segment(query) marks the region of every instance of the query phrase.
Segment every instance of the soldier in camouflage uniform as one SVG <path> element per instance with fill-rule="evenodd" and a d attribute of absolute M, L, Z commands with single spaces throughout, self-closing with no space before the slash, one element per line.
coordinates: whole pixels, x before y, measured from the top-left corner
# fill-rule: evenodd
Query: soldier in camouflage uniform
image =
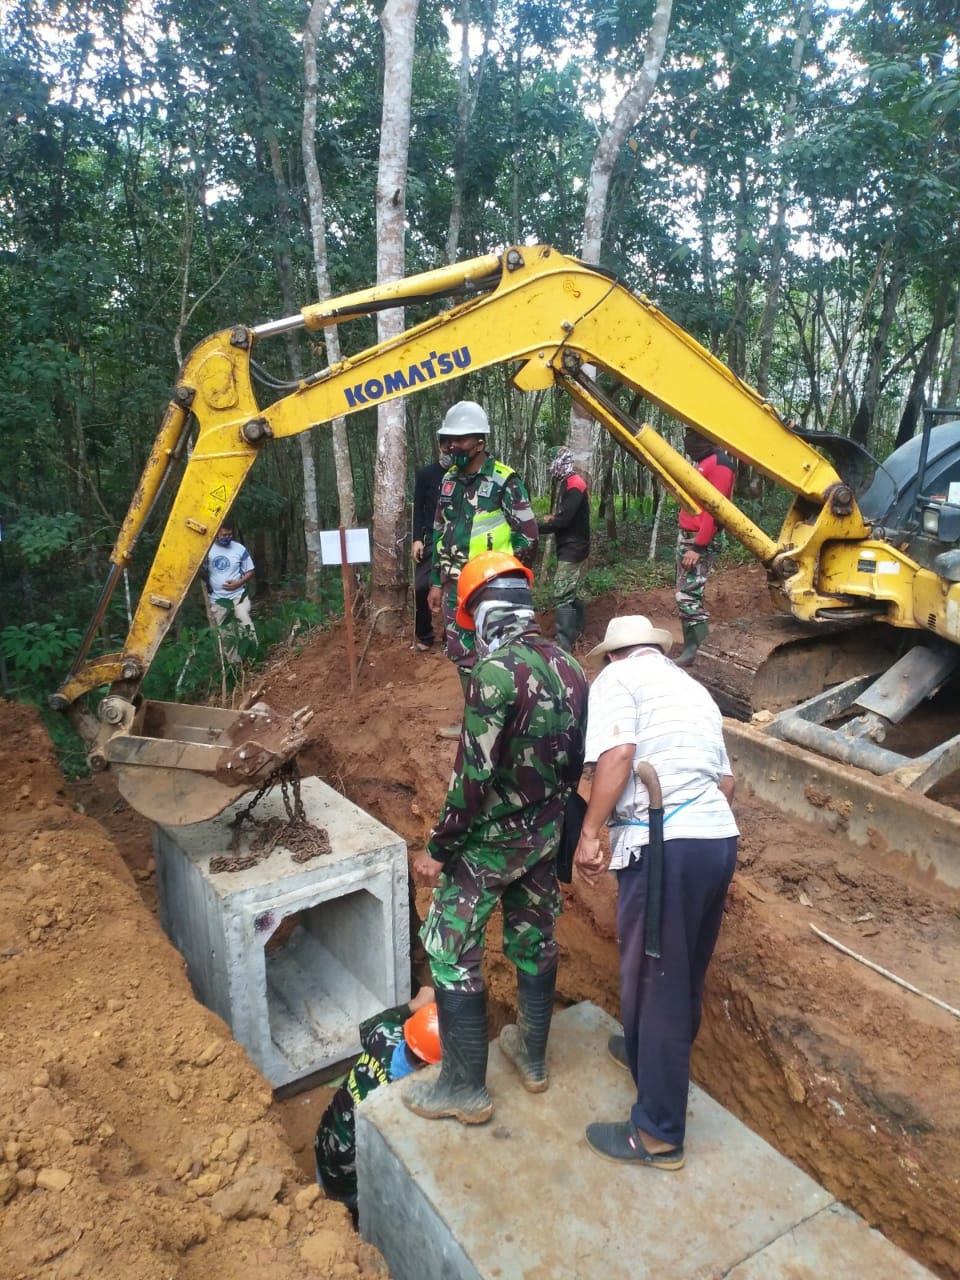
<path fill-rule="evenodd" d="M 709 632 L 709 617 L 705 604 L 705 586 L 715 558 L 719 539 L 715 519 L 706 510 L 693 515 L 681 509 L 679 520 L 676 579 L 676 598 L 684 639 L 683 651 L 674 659 L 677 666 L 688 667 Z M 692 429 L 687 429 L 684 439 L 684 450 L 697 465 L 697 469 L 725 498 L 731 496 L 735 479 L 735 460 Z"/>
<path fill-rule="evenodd" d="M 454 463 L 442 479 L 434 531 L 429 607 L 434 610 L 442 607 L 446 653 L 465 677 L 476 660 L 473 632 L 456 624 L 457 581 L 465 563 L 480 553 L 489 550 L 511 552 L 524 564 L 532 566 L 538 543 L 537 522 L 527 493 L 517 473 L 487 454 L 486 446 L 490 428 L 485 410 L 474 401 L 461 401 L 449 410 L 437 435 L 442 452 L 450 454 Z"/>
<path fill-rule="evenodd" d="M 454 1116 L 464 1123 L 483 1123 L 493 1112 L 485 1084 L 488 1043 L 485 990 L 481 969 L 487 923 L 498 901 L 503 905 L 503 952 L 518 969 L 518 1025 L 504 1030 L 500 1046 L 515 1065 L 526 1088 L 539 1092 L 547 1087 L 546 1054 L 557 968 L 555 925 L 562 901 L 556 877 L 556 858 L 565 803 L 579 779 L 582 766 L 587 688 L 582 670 L 571 656 L 538 632 L 531 600 L 532 572 L 511 555 L 492 551 L 469 562 L 460 577 L 458 619 L 461 626 L 475 626 L 478 658 L 467 687 L 466 710 L 451 782 L 441 815 L 413 869 L 436 889 L 421 935 L 431 962 L 444 1063 L 438 1079 L 415 1081 L 403 1098 L 413 1112 L 428 1118 Z"/>
<path fill-rule="evenodd" d="M 433 989 L 424 986 L 411 1001 L 365 1020 L 359 1027 L 361 1053 L 346 1079 L 336 1092 L 324 1112 L 315 1135 L 314 1146 L 318 1182 L 322 1185 L 327 1198 L 342 1201 L 355 1213 L 357 1203 L 355 1106 L 381 1085 L 400 1079 L 426 1063 L 438 1061 L 431 1038 L 424 1035 L 424 1028 L 417 1023 L 417 1034 L 410 1036 L 409 1029 L 416 1014 L 433 1002 Z"/>

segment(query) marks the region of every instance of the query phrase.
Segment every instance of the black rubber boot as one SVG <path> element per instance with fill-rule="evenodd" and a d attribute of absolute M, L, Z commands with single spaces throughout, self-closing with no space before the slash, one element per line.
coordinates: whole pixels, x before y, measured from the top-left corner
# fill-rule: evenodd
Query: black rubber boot
<path fill-rule="evenodd" d="M 560 605 L 555 611 L 555 635 L 556 643 L 569 653 L 573 651 L 573 647 L 578 633 L 577 612 L 574 604 Z"/>
<path fill-rule="evenodd" d="M 555 966 L 550 971 L 537 975 L 530 975 L 518 970 L 518 1024 L 507 1024 L 501 1032 L 498 1042 L 502 1051 L 515 1067 L 523 1085 L 529 1092 L 538 1093 L 545 1091 L 549 1084 L 546 1060 L 546 1051 L 552 1016 L 557 971 Z"/>
<path fill-rule="evenodd" d="M 683 667 L 689 666 L 693 661 L 696 654 L 708 634 L 709 626 L 708 622 L 704 621 L 694 622 L 682 621 L 682 627 L 684 642 L 684 647 L 682 651 L 674 660 L 676 665 Z"/>
<path fill-rule="evenodd" d="M 489 1044 L 485 992 L 461 992 L 437 987 L 436 994 L 442 1059 L 439 1074 L 425 1073 L 411 1082 L 403 1094 L 403 1101 L 409 1110 L 422 1117 L 431 1119 L 453 1117 L 465 1124 L 482 1124 L 493 1115 L 493 1105 L 485 1084 Z"/>
<path fill-rule="evenodd" d="M 583 602 L 580 598 L 575 598 L 573 604 L 576 617 L 576 629 L 575 638 L 578 639 L 584 634 L 585 626 L 585 608 Z"/>

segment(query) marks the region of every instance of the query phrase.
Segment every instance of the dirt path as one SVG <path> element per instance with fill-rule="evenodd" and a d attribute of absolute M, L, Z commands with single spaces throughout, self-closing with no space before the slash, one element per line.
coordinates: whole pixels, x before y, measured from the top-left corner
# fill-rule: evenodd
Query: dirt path
<path fill-rule="evenodd" d="M 236 1276 L 261 1263 L 273 1279 L 382 1275 L 382 1261 L 359 1243 L 340 1207 L 312 1197 L 309 1144 L 325 1095 L 321 1090 L 272 1105 L 268 1089 L 218 1019 L 193 1002 L 180 959 L 158 930 L 148 825 L 119 801 L 107 778 L 65 791 L 44 734 L 27 712 L 0 702 L 0 772 L 8 801 L 0 822 L 0 882 L 0 1126 L 6 1164 L 0 1167 L 0 1201 L 5 1200 L 0 1277 L 112 1276 L 115 1280 Z M 737 803 L 743 849 L 714 966 L 694 1066 L 696 1079 L 715 1097 L 939 1275 L 960 1276 L 957 1179 L 960 1171 L 960 1022 L 841 954 L 812 934 L 811 923 L 931 994 L 956 1006 L 955 977 L 960 945 L 960 897 L 905 883 L 888 867 L 870 865 L 846 843 L 752 803 Z M 342 638 L 334 633 L 275 663 L 264 680 L 267 699 L 285 711 L 310 703 L 318 709 L 315 741 L 301 762 L 406 838 L 412 855 L 421 848 L 444 794 L 455 749 L 433 732 L 459 715 L 459 683 L 447 660 L 372 640 L 354 697 L 350 693 Z M 591 891 L 575 883 L 561 925 L 560 998 L 567 1003 L 587 998 L 618 1014 L 613 884 Z M 749 568 L 720 576 L 711 585 L 714 616 L 749 616 L 763 588 Z M 597 637 L 612 612 L 643 611 L 677 631 L 669 592 L 599 602 L 588 611 L 588 635 Z M 493 932 L 487 969 L 493 1033 L 512 1013 L 514 980 Z"/>

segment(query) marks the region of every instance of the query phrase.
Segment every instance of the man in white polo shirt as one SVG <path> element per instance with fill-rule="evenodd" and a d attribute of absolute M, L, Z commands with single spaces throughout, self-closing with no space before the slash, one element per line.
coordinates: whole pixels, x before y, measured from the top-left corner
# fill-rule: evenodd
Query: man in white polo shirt
<path fill-rule="evenodd" d="M 225 521 L 220 528 L 206 560 L 205 575 L 211 610 L 215 623 L 223 628 L 226 636 L 225 655 L 228 662 L 237 663 L 241 660 L 236 640 L 240 632 L 246 633 L 256 643 L 257 637 L 251 614 L 251 602 L 246 588 L 254 576 L 254 563 L 248 550 L 241 542 L 234 540 L 232 526 Z"/>
<path fill-rule="evenodd" d="M 682 1168 L 691 1047 L 699 1028 L 704 981 L 721 925 L 724 900 L 736 863 L 738 830 L 730 805 L 735 787 L 723 739 L 721 713 L 705 689 L 667 658 L 673 638 L 641 615 L 612 618 L 603 640 L 586 657 L 605 661 L 589 695 L 586 760 L 596 766 L 575 862 L 589 881 L 605 869 L 599 833 L 605 822 L 610 829 L 610 870 L 617 874 L 621 1010 L 625 1036 L 610 1037 L 609 1052 L 634 1078 L 638 1095 L 628 1120 L 587 1126 L 587 1142 L 597 1154 L 618 1161 L 672 1170 Z M 646 955 L 647 890 L 650 862 L 650 794 L 636 773 L 638 763 L 655 769 L 662 797 L 663 855 L 660 957 Z"/>

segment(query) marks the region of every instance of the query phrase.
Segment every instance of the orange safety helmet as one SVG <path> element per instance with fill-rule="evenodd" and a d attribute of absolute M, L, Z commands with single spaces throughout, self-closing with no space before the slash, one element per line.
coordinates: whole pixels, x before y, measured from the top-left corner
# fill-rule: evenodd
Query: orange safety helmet
<path fill-rule="evenodd" d="M 458 579 L 456 623 L 464 630 L 475 630 L 475 624 L 468 607 L 471 597 L 490 580 L 508 574 L 522 574 L 527 577 L 529 588 L 533 586 L 534 576 L 532 571 L 511 554 L 503 551 L 485 551 L 469 560 L 462 570 Z"/>
<path fill-rule="evenodd" d="M 431 1002 L 418 1009 L 404 1024 L 403 1029 L 406 1042 L 410 1049 L 421 1059 L 429 1064 L 437 1064 L 441 1059 L 441 1048 L 439 1035 L 437 1002 Z"/>

